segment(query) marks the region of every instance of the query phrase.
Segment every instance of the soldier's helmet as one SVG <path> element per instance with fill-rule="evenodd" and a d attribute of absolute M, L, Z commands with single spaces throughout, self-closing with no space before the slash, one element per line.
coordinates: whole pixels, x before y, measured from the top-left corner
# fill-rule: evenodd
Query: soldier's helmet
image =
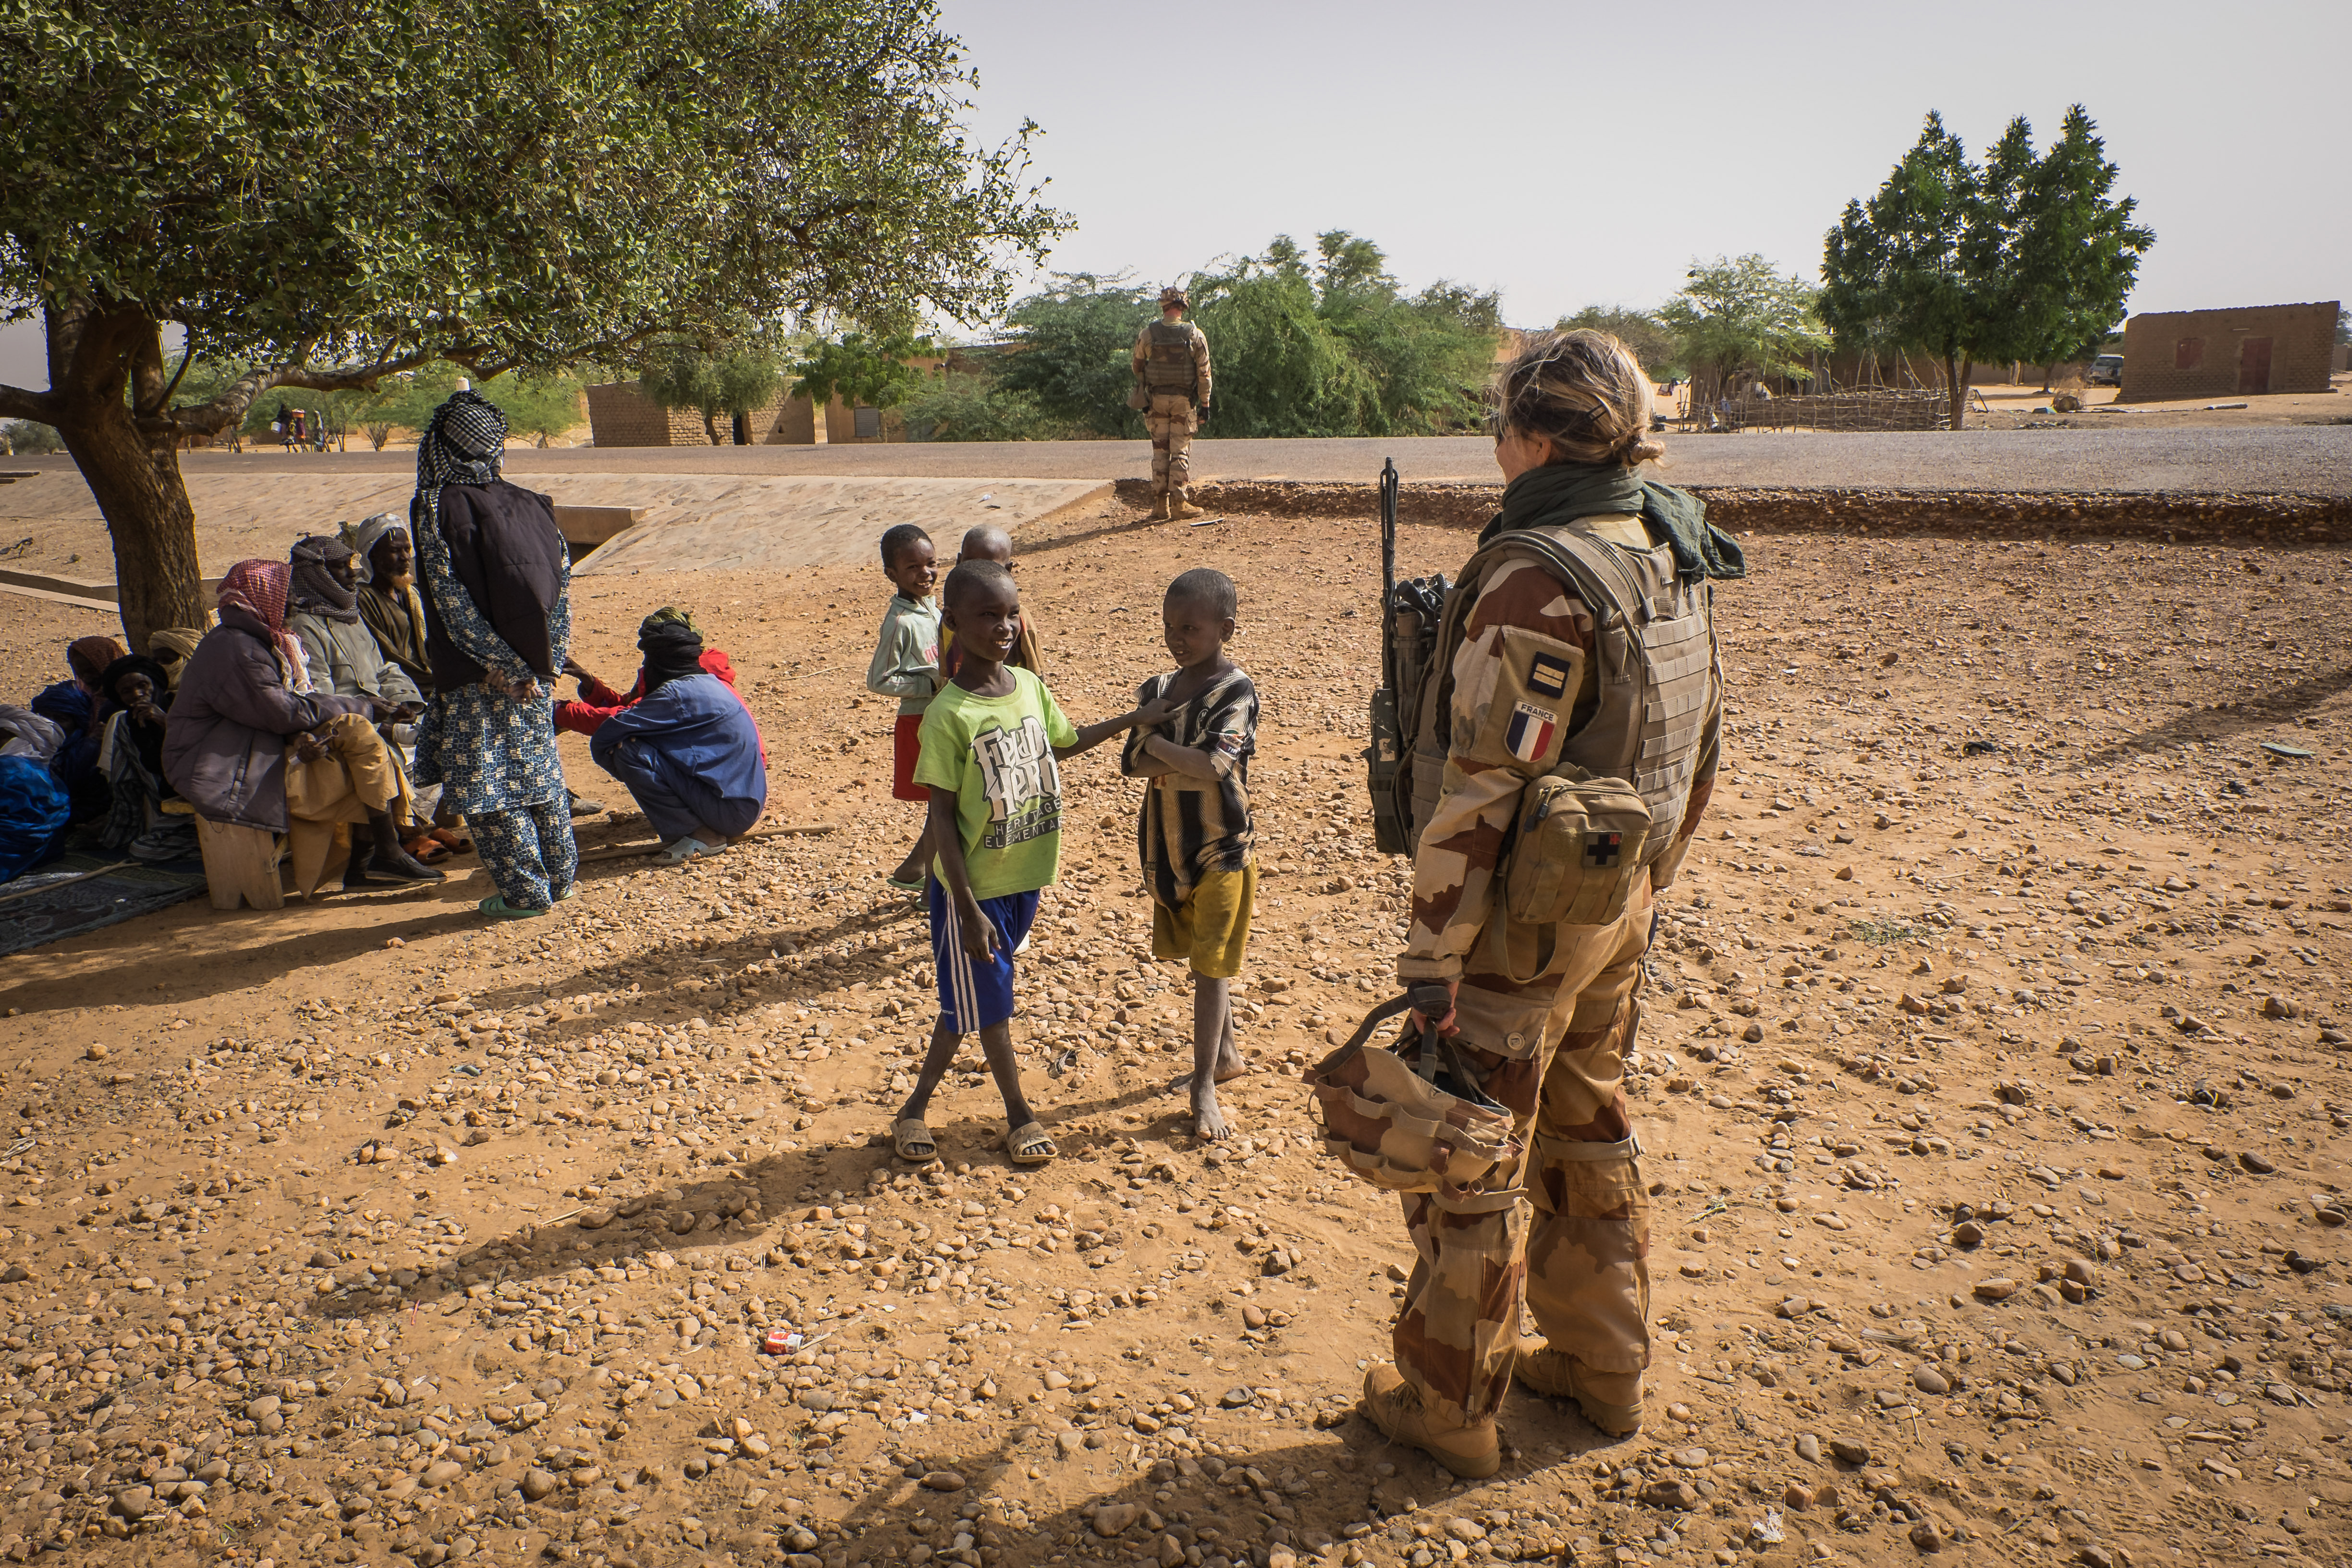
<path fill-rule="evenodd" d="M 1189 296 L 1183 289 L 1171 284 L 1160 291 L 1159 302 L 1163 309 L 1171 306 L 1190 310 Z"/>

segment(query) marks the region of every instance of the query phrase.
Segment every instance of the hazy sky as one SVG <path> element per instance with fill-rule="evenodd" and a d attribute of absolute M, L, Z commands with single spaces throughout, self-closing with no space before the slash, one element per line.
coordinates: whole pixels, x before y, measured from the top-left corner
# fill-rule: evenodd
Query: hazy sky
<path fill-rule="evenodd" d="M 2071 102 L 2086 104 L 2158 243 L 2144 261 L 2135 311 L 2343 298 L 2352 279 L 2352 202 L 2345 198 L 2343 79 L 2352 55 L 2352 5 L 2328 0 L 2297 4 L 1945 6 L 1863 4 L 1631 5 L 1200 0 L 1171 13 L 1068 0 L 945 0 L 944 16 L 982 74 L 973 129 L 992 142 L 1030 117 L 1047 199 L 1074 216 L 1049 265 L 1163 281 L 1226 255 L 1258 252 L 1273 236 L 1343 228 L 1375 238 L 1409 287 L 1443 278 L 1501 290 L 1507 321 L 1539 326 L 1590 302 L 1654 306 L 1675 289 L 1692 258 L 1756 251 L 1810 277 L 1845 200 L 1874 191 L 1934 107 L 1976 152 L 2022 112 L 2045 145 Z M 37 328 L 0 331 L 0 380 L 43 384 Z"/>

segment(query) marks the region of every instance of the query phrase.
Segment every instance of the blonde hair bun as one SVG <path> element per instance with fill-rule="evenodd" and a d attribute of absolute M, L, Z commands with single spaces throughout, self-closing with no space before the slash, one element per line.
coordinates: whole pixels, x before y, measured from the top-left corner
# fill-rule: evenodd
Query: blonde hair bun
<path fill-rule="evenodd" d="M 1496 436 L 1508 431 L 1549 441 L 1554 463 L 1633 466 L 1663 458 L 1666 447 L 1651 434 L 1654 401 L 1650 380 L 1631 351 L 1616 336 L 1594 329 L 1536 333 L 1496 374 L 1490 393 L 1490 418 Z"/>

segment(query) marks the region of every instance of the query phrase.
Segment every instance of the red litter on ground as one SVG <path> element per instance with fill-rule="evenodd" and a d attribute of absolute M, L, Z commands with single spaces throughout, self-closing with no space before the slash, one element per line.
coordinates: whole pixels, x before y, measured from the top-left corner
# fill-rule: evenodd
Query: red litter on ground
<path fill-rule="evenodd" d="M 793 1348 L 798 1337 L 788 1329 L 779 1327 L 768 1330 L 763 1336 L 761 1347 L 762 1353 L 776 1355 L 783 1354 Z"/>

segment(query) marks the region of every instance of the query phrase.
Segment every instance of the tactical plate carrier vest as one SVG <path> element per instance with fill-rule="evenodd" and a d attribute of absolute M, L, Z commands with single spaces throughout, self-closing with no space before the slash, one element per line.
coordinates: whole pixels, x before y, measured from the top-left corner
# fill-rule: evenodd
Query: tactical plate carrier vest
<path fill-rule="evenodd" d="M 1648 826 L 1624 870 L 1645 867 L 1673 847 L 1686 808 L 1703 731 L 1716 692 L 1710 585 L 1680 581 L 1669 545 L 1643 551 L 1619 546 L 1571 524 L 1500 533 L 1472 557 L 1446 602 L 1437 637 L 1419 682 L 1403 682 L 1409 707 L 1398 719 L 1411 748 L 1395 786 L 1407 821 L 1405 852 L 1413 852 L 1434 811 L 1450 748 L 1453 666 L 1485 576 L 1512 550 L 1533 553 L 1589 607 L 1594 625 L 1598 704 L 1565 742 L 1551 777 L 1618 783 L 1617 799 L 1629 809 L 1625 786 L 1647 810 Z M 1527 791 L 1517 836 L 1524 840 L 1538 831 L 1540 813 L 1568 805 L 1539 783 Z"/>
<path fill-rule="evenodd" d="M 1193 355 L 1193 328 L 1187 323 L 1159 321 L 1149 324 L 1150 340 L 1143 376 L 1145 390 L 1151 395 L 1181 395 L 1197 400 L 1197 369 Z"/>

